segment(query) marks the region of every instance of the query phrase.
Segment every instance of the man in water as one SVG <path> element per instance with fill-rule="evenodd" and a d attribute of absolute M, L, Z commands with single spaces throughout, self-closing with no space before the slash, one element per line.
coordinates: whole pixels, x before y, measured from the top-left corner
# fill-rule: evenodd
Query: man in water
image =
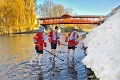
<path fill-rule="evenodd" d="M 35 44 L 35 48 L 37 53 L 39 53 L 35 56 L 34 60 L 35 59 L 38 57 L 39 57 L 39 61 L 38 65 L 41 65 L 41 61 L 43 56 L 43 47 L 46 47 L 47 45 L 45 41 L 45 38 L 43 32 L 44 34 L 44 27 L 42 26 L 39 27 L 39 32 L 34 36 L 33 40 Z M 33 59 L 29 62 L 32 64 L 34 62 Z"/>
<path fill-rule="evenodd" d="M 68 42 L 68 50 L 67 57 L 69 60 L 69 52 L 71 48 L 73 51 L 73 56 L 74 58 L 75 46 L 78 45 L 79 41 L 79 39 L 78 41 L 79 35 L 77 33 L 77 29 L 75 29 L 71 32 L 67 34 L 69 35 L 65 38 L 65 42 Z"/>
<path fill-rule="evenodd" d="M 59 41 L 60 37 L 60 36 L 57 31 L 58 31 L 58 27 L 56 25 L 55 30 L 51 30 L 53 31 L 49 32 L 48 39 L 51 44 L 51 51 L 50 58 L 48 59 L 53 60 L 53 57 L 55 56 L 52 56 L 55 54 L 55 49 L 56 51 L 57 43 L 60 47 L 60 39 Z M 52 54 L 53 54 L 53 55 L 52 55 Z"/>

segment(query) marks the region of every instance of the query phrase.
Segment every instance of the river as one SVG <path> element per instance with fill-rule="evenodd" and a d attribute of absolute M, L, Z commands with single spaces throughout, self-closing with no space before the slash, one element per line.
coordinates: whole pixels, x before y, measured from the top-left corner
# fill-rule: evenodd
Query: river
<path fill-rule="evenodd" d="M 67 55 L 67 46 L 62 45 L 57 47 L 56 54 L 60 58 L 65 60 L 63 61 L 59 60 L 61 59 L 55 58 L 55 60 L 51 62 L 49 59 L 50 55 L 48 52 L 44 51 L 44 52 L 42 61 L 41 66 L 36 65 L 38 64 L 38 58 L 35 62 L 33 66 L 29 65 L 29 63 L 31 59 L 32 56 L 36 55 L 36 52 L 34 48 L 33 37 L 36 34 L 12 34 L 10 35 L 1 35 L 0 38 L 0 80 L 85 80 L 86 76 L 86 69 L 82 62 L 82 58 L 83 59 L 85 55 L 84 56 L 84 51 L 80 48 L 80 44 L 76 47 L 74 58 L 72 56 L 72 51 L 70 51 L 70 57 L 68 61 L 66 57 Z M 45 36 L 47 44 L 46 50 L 50 51 L 50 44 L 47 39 L 48 34 L 45 34 Z M 64 42 L 65 35 L 67 34 L 62 34 L 60 35 L 61 39 L 61 43 L 66 44 L 68 44 Z M 83 33 L 77 33 L 80 35 L 85 34 Z"/>

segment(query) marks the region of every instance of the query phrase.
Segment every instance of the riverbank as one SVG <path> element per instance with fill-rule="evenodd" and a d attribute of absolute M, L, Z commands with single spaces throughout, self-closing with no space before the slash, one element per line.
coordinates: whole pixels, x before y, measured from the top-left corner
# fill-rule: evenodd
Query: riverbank
<path fill-rule="evenodd" d="M 62 34 L 66 33 L 71 32 L 73 31 L 74 27 L 68 27 L 64 28 L 61 28 L 57 31 Z M 38 29 L 34 29 L 36 30 L 22 32 L 13 33 L 7 34 L 5 35 L 16 34 L 33 34 L 38 32 L 40 30 Z M 44 32 L 45 34 L 49 33 L 52 29 L 53 28 L 47 28 L 49 29 L 45 29 Z M 81 29 L 77 29 L 77 32 L 85 32 L 87 30 L 82 31 Z M 3 33 L 2 35 L 4 35 Z M 89 30 L 90 30 L 90 29 L 89 28 Z"/>

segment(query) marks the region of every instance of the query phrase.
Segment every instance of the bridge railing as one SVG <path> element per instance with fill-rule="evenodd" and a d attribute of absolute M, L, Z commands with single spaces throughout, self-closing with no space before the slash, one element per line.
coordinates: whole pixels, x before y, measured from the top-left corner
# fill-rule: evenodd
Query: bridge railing
<path fill-rule="evenodd" d="M 50 17 L 46 18 L 38 18 L 39 22 L 41 25 L 45 25 L 58 24 L 100 24 L 102 19 L 105 17 L 102 15 L 79 15 L 75 16 L 65 15 L 64 16 L 58 17 L 48 18 Z"/>
<path fill-rule="evenodd" d="M 40 21 L 40 24 L 47 24 L 45 25 L 50 24 L 99 24 L 100 22 L 100 18 L 79 18 L 77 19 L 71 18 L 69 19 L 54 19 L 44 20 Z"/>

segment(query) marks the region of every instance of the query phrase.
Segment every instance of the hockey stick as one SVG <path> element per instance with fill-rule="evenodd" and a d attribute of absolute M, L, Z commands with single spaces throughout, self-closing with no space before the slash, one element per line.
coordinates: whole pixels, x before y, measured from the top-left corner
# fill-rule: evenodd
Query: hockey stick
<path fill-rule="evenodd" d="M 64 61 L 64 60 L 60 58 L 54 54 L 53 54 L 49 51 L 45 49 L 44 48 L 45 51 L 53 55 L 62 61 Z"/>

